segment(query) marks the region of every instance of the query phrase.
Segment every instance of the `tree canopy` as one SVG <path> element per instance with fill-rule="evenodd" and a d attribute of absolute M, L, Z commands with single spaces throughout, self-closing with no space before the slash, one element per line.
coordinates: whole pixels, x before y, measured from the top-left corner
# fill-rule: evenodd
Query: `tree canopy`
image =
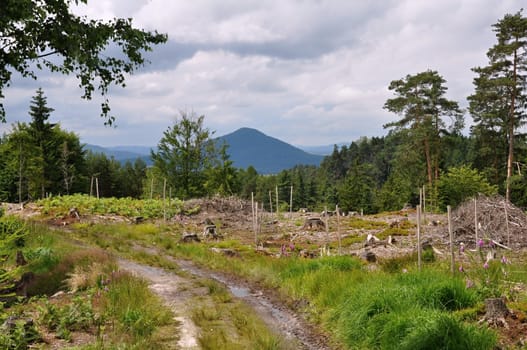
<path fill-rule="evenodd" d="M 79 86 L 83 91 L 82 98 L 90 100 L 96 88 L 105 99 L 101 105 L 101 116 L 105 118 L 105 124 L 112 124 L 115 118 L 109 114 L 110 106 L 106 96 L 110 85 L 115 84 L 124 87 L 126 74 L 130 74 L 145 63 L 144 52 L 151 50 L 153 45 L 166 42 L 167 36 L 156 31 L 151 32 L 133 28 L 131 19 L 116 18 L 106 22 L 78 16 L 72 13 L 70 7 L 82 3 L 86 4 L 88 0 L 3 0 L 0 15 L 0 120 L 5 122 L 5 110 L 2 102 L 4 89 L 10 85 L 13 71 L 25 77 L 37 78 L 36 70 L 46 69 L 63 74 L 74 74 L 79 82 Z"/>

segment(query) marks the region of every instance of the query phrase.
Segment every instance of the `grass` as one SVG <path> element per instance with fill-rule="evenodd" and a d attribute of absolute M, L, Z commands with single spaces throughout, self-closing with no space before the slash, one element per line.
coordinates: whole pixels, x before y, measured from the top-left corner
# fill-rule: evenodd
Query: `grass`
<path fill-rule="evenodd" d="M 202 280 L 201 283 L 207 287 L 209 300 L 202 299 L 197 301 L 192 311 L 192 320 L 201 330 L 199 338 L 199 344 L 202 349 L 220 350 L 235 349 L 285 349 L 289 348 L 283 340 L 276 335 L 270 332 L 268 328 L 254 313 L 248 306 L 232 298 L 229 292 L 221 285 L 215 281 L 207 280 Z"/>
<path fill-rule="evenodd" d="M 496 335 L 486 327 L 474 324 L 484 296 L 479 285 L 472 289 L 467 289 L 461 274 L 454 279 L 443 262 L 430 259 L 421 272 L 415 271 L 415 259 L 413 255 L 379 262 L 382 270 L 373 272 L 366 269 L 360 261 L 352 257 L 330 257 L 313 260 L 304 260 L 293 257 L 278 259 L 257 255 L 250 249 L 235 241 L 226 241 L 219 243 L 179 244 L 171 228 L 143 227 L 136 225 L 117 225 L 81 227 L 78 233 L 89 240 L 128 254 L 134 250 L 129 240 L 142 245 L 154 247 L 161 252 L 180 258 L 190 258 L 201 265 L 239 275 L 277 290 L 287 297 L 296 300 L 306 300 L 306 310 L 313 320 L 324 326 L 345 348 L 402 349 L 424 349 L 428 348 L 451 349 L 490 349 L 496 346 Z M 227 339 L 236 339 L 236 325 L 246 325 L 249 321 L 238 318 L 224 310 L 215 309 L 216 305 L 230 306 L 233 302 L 224 295 L 212 305 L 199 304 L 194 311 L 195 322 L 205 329 L 210 326 L 213 331 L 204 333 L 200 341 L 203 348 L 225 348 Z M 388 231 L 388 224 L 355 218 L 348 224 L 355 229 Z M 212 246 L 237 249 L 240 253 L 240 258 L 229 258 L 209 251 Z M 510 269 L 510 277 L 524 284 L 526 278 L 523 267 L 519 265 Z M 208 288 L 211 296 L 218 295 L 218 288 L 213 286 Z M 145 251 L 143 258 L 158 253 Z M 526 303 L 525 299 L 517 298 L 518 302 Z M 270 340 L 269 346 L 274 346 L 275 342 Z M 398 230 L 412 229 L 403 227 Z"/>
<path fill-rule="evenodd" d="M 174 330 L 176 326 L 171 314 L 152 293 L 144 281 L 117 271 L 117 265 L 111 255 L 101 249 L 84 247 L 73 243 L 56 232 L 36 223 L 29 222 L 25 224 L 28 232 L 24 237 L 23 246 L 18 247 L 23 253 L 28 263 L 20 272 L 32 272 L 35 277 L 28 287 L 28 294 L 36 296 L 20 304 L 16 303 L 10 306 L 0 304 L 0 323 L 4 322 L 8 315 L 16 315 L 24 321 L 28 316 L 37 321 L 30 327 L 21 323 L 10 332 L 2 332 L 0 336 L 0 347 L 18 349 L 30 344 L 37 348 L 41 342 L 40 332 L 45 331 L 57 337 L 68 340 L 77 332 L 86 333 L 94 342 L 85 348 L 102 349 L 149 349 L 170 348 L 170 344 L 176 341 L 177 334 Z M 46 296 L 61 290 L 73 292 L 50 300 Z M 9 258 L 8 263 L 15 263 Z"/>

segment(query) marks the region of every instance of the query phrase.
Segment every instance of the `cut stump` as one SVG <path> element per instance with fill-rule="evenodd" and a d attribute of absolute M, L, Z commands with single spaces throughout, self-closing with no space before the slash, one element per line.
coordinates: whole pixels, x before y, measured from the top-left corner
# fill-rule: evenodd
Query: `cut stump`
<path fill-rule="evenodd" d="M 484 317 L 480 322 L 484 321 L 493 326 L 509 328 L 505 318 L 511 314 L 506 305 L 504 298 L 489 298 L 485 300 L 485 305 L 486 313 Z"/>

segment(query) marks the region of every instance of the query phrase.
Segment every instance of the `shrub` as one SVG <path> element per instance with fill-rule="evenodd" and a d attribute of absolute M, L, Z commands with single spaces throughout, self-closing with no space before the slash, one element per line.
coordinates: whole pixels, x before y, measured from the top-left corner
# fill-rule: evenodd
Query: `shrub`
<path fill-rule="evenodd" d="M 444 210 L 448 204 L 454 208 L 468 198 L 475 196 L 479 193 L 487 195 L 493 195 L 497 193 L 497 187 L 490 185 L 486 179 L 478 171 L 467 166 L 463 166 L 459 167 L 451 167 L 446 174 L 441 177 L 438 183 L 439 197 Z"/>

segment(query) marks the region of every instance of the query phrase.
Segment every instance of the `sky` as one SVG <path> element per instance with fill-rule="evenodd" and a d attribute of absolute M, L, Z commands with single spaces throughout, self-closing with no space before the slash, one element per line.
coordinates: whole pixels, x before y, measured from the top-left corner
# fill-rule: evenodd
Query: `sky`
<path fill-rule="evenodd" d="M 349 143 L 362 137 L 382 136 L 387 133 L 384 124 L 397 120 L 398 116 L 383 109 L 386 100 L 395 96 L 388 89 L 390 81 L 428 70 L 436 70 L 447 82 L 447 98 L 458 102 L 463 109 L 467 107 L 466 97 L 473 92 L 474 67 L 487 65 L 486 51 L 497 42 L 492 26 L 507 13 L 514 14 L 526 5 L 525 0 L 225 0 L 89 0 L 87 5 L 81 4 L 73 11 L 86 17 L 108 20 L 115 17 L 133 18 L 134 27 L 168 33 L 168 42 L 146 55 L 150 63 L 127 78 L 126 88 L 114 87 L 108 93 L 113 114 L 117 119 L 115 127 L 106 127 L 100 115 L 100 97 L 85 101 L 74 77 L 40 71 L 38 81 L 14 76 L 10 87 L 4 89 L 7 123 L 0 126 L 0 132 L 6 132 L 16 121 L 29 121 L 29 104 L 39 86 L 43 89 L 49 106 L 55 109 L 50 120 L 79 135 L 81 142 L 105 146 L 131 145 L 156 146 L 165 131 L 175 123 L 182 112 L 205 116 L 204 125 L 219 137 L 243 127 L 255 128 L 271 136 L 295 145 L 310 146 Z M 472 121 L 467 112 L 465 119 L 467 127 Z"/>

